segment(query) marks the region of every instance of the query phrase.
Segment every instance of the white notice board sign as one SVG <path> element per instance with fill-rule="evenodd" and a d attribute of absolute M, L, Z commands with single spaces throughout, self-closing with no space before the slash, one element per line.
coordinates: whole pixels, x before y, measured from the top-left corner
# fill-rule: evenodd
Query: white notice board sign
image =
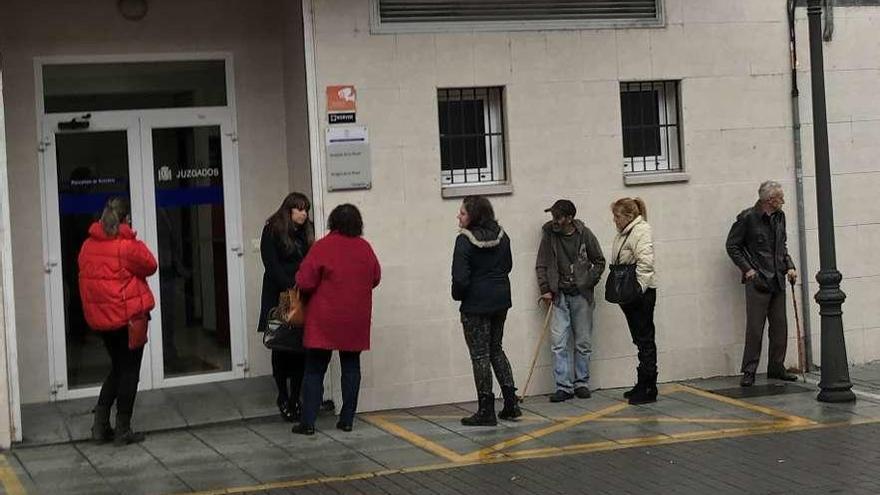
<path fill-rule="evenodd" d="M 325 138 L 328 190 L 365 189 L 371 188 L 371 168 L 369 148 L 368 130 L 366 126 L 327 127 Z"/>

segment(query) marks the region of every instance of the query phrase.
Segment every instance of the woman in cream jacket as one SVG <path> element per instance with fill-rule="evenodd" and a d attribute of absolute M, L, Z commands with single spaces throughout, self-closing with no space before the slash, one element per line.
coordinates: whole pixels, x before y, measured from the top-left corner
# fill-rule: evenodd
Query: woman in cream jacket
<path fill-rule="evenodd" d="M 612 262 L 616 264 L 635 264 L 637 280 L 641 290 L 640 296 L 632 302 L 620 305 L 628 324 L 633 342 L 638 348 L 637 384 L 631 389 L 623 394 L 630 404 L 642 404 L 656 402 L 657 394 L 657 350 L 655 340 L 654 309 L 656 300 L 656 284 L 654 270 L 654 252 L 651 228 L 647 221 L 645 202 L 640 198 L 622 198 L 611 204 L 611 210 L 618 233 L 614 239 L 612 251 Z"/>

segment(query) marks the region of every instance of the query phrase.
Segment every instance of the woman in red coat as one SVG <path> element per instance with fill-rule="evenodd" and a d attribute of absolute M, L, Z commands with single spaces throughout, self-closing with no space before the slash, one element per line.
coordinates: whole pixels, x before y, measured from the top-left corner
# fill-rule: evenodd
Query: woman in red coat
<path fill-rule="evenodd" d="M 362 238 L 363 224 L 360 212 L 352 204 L 343 204 L 333 209 L 328 220 L 329 234 L 315 243 L 300 266 L 296 276 L 297 286 L 309 296 L 305 322 L 304 345 L 307 349 L 303 390 L 303 406 L 301 422 L 293 427 L 294 434 L 314 435 L 314 424 L 323 394 L 323 380 L 333 350 L 339 351 L 341 367 L 341 380 L 343 404 L 336 428 L 345 431 L 351 431 L 357 404 L 361 376 L 359 356 L 361 352 L 369 349 L 372 302 L 372 290 L 380 283 L 380 265 L 369 243 Z"/>
<path fill-rule="evenodd" d="M 99 222 L 93 223 L 89 229 L 89 236 L 83 244 L 78 258 L 79 274 L 79 286 L 85 318 L 90 327 L 99 333 L 111 358 L 112 367 L 102 386 L 95 410 L 92 438 L 99 442 L 114 441 L 117 446 L 144 440 L 143 434 L 132 432 L 131 422 L 144 347 L 129 350 L 128 322 L 136 317 L 146 317 L 155 305 L 154 297 L 145 279 L 157 271 L 156 259 L 143 242 L 137 239 L 135 231 L 131 229 L 128 203 L 124 198 L 109 198 Z M 117 409 L 115 434 L 109 420 L 111 407 L 115 401 Z"/>

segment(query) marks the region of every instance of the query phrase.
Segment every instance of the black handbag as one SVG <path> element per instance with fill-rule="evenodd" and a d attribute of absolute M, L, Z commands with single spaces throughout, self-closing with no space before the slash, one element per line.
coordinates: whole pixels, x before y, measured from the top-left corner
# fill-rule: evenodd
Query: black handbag
<path fill-rule="evenodd" d="M 291 325 L 284 321 L 281 317 L 280 312 L 277 307 L 271 309 L 267 316 L 266 327 L 263 333 L 263 342 L 266 347 L 273 350 L 292 352 L 303 352 L 303 327 Z"/>
<path fill-rule="evenodd" d="M 638 282 L 636 272 L 636 264 L 619 264 L 619 258 L 623 247 L 632 231 L 631 229 L 624 239 L 619 250 L 614 263 L 609 265 L 609 274 L 606 280 L 605 293 L 605 299 L 609 302 L 622 305 L 628 304 L 636 300 L 641 294 L 641 288 Z"/>

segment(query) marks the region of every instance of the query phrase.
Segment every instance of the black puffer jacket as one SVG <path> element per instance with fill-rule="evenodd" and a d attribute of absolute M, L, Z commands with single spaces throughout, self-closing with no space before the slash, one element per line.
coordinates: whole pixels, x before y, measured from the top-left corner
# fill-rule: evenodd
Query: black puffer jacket
<path fill-rule="evenodd" d="M 785 290 L 785 272 L 795 268 L 787 249 L 786 223 L 784 211 L 780 210 L 771 215 L 766 215 L 757 203 L 755 206 L 742 211 L 731 228 L 726 243 L 727 253 L 743 274 L 743 282 L 745 282 L 744 274 L 754 268 L 759 274 L 761 283 L 771 285 L 771 289 Z"/>
<path fill-rule="evenodd" d="M 499 224 L 493 222 L 491 225 L 470 229 L 462 229 L 456 240 L 452 268 L 452 296 L 454 300 L 461 301 L 460 312 L 472 314 L 487 314 L 509 309 L 511 305 L 511 295 L 508 275 L 512 269 L 512 258 L 509 238 Z"/>

